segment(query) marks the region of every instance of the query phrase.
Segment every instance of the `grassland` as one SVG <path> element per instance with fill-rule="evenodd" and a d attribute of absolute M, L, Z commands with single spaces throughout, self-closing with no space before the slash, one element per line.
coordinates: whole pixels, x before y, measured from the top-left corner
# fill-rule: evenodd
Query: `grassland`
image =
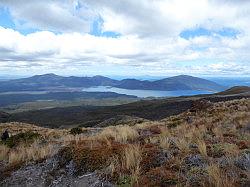
<path fill-rule="evenodd" d="M 202 101 L 183 113 L 156 121 L 149 121 L 131 126 L 123 125 L 100 128 L 82 128 L 82 133 L 75 135 L 70 134 L 70 130 L 50 129 L 22 123 L 6 123 L 0 125 L 0 130 L 9 129 L 12 135 L 23 133 L 37 132 L 40 136 L 31 141 L 23 141 L 12 148 L 3 143 L 0 148 L 1 175 L 2 185 L 16 184 L 27 177 L 23 173 L 31 167 L 38 173 L 39 168 L 45 168 L 42 173 L 45 184 L 52 184 L 61 177 L 61 184 L 71 181 L 70 186 L 85 177 L 94 173 L 98 176 L 98 181 L 118 186 L 224 186 L 248 186 L 250 181 L 250 151 L 249 147 L 250 143 L 250 99 L 242 99 L 223 102 L 213 103 Z M 30 184 L 39 184 L 39 175 L 30 179 Z M 46 167 L 51 161 L 56 166 L 51 169 Z"/>

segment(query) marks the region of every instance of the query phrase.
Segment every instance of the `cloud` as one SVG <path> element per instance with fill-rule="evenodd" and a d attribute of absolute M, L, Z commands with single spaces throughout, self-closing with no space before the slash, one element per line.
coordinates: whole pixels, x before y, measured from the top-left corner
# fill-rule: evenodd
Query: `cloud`
<path fill-rule="evenodd" d="M 101 0 L 70 0 L 54 1 L 46 0 L 42 1 L 34 0 L 1 0 L 0 5 L 8 9 L 16 25 L 16 28 L 6 28 L 0 27 L 0 71 L 24 69 L 32 68 L 36 72 L 41 70 L 45 71 L 92 72 L 103 70 L 105 74 L 123 72 L 141 74 L 159 74 L 163 75 L 174 74 L 211 74 L 234 75 L 239 74 L 248 75 L 250 67 L 250 2 L 227 0 L 220 1 L 210 0 L 194 0 L 190 1 L 176 0 Z M 90 34 L 96 20 L 101 33 L 110 32 L 118 33 L 117 37 L 95 36 Z M 35 32 L 26 35 L 22 34 L 19 28 L 35 28 Z M 192 37 L 182 37 L 181 33 L 192 30 Z M 209 32 L 203 36 L 198 34 L 199 28 Z M 233 37 L 228 34 L 219 34 L 222 32 L 233 31 Z"/>
<path fill-rule="evenodd" d="M 0 2 L 4 7 L 8 8 L 17 26 L 23 28 L 33 28 L 41 30 L 49 30 L 57 32 L 89 32 L 91 29 L 91 23 L 95 16 L 91 10 L 86 7 L 77 8 L 78 4 L 77 1 L 68 1 L 64 0 L 60 1 L 41 0 L 3 0 Z"/>
<path fill-rule="evenodd" d="M 243 61 L 248 62 L 250 55 L 246 52 L 244 47 L 236 52 L 232 48 L 228 47 L 228 43 L 234 43 L 241 42 L 236 39 L 215 41 L 214 37 L 203 37 L 193 38 L 189 40 L 180 37 L 161 39 L 143 38 L 132 36 L 122 36 L 118 38 L 109 38 L 93 36 L 89 34 L 71 33 L 57 34 L 47 31 L 43 31 L 25 35 L 11 29 L 0 28 L 0 68 L 33 68 L 38 70 L 42 68 L 52 70 L 69 69 L 90 66 L 97 68 L 100 66 L 112 66 L 109 68 L 118 67 L 136 67 L 146 73 L 157 73 L 161 70 L 161 74 L 172 73 L 178 69 L 178 73 L 185 73 L 185 71 L 191 73 L 206 73 L 212 73 L 212 71 L 207 72 L 207 68 L 215 72 L 224 74 L 238 71 L 242 73 L 243 68 L 249 68 L 249 62 L 248 65 L 228 66 L 224 65 L 216 66 L 215 65 L 207 66 L 202 65 L 202 61 L 204 57 L 212 61 L 216 61 L 226 59 L 235 59 L 239 58 Z M 197 46 L 204 46 L 205 50 L 197 51 Z M 191 63 L 194 61 L 200 61 L 199 65 Z M 180 67 L 176 63 L 182 64 Z M 189 65 L 189 69 L 185 68 Z M 237 56 L 242 54 L 242 57 Z"/>

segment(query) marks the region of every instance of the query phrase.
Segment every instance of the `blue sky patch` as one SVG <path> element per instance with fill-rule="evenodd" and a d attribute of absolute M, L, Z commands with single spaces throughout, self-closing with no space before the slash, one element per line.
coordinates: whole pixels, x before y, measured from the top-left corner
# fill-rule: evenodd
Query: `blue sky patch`
<path fill-rule="evenodd" d="M 223 28 L 220 30 L 216 31 L 210 30 L 203 28 L 197 28 L 195 29 L 189 29 L 182 32 L 180 34 L 181 37 L 187 39 L 202 36 L 211 36 L 216 35 L 226 37 L 235 38 L 239 33 L 240 32 L 232 28 Z"/>
<path fill-rule="evenodd" d="M 12 20 L 12 18 L 7 8 L 0 7 L 0 26 L 4 27 L 5 28 L 15 28 L 15 24 Z"/>
<path fill-rule="evenodd" d="M 0 25 L 1 27 L 13 29 L 18 31 L 22 34 L 25 35 L 39 31 L 40 31 L 40 30 L 32 28 L 26 28 L 21 25 L 25 24 L 25 21 L 18 20 L 18 22 L 13 21 L 13 19 L 8 9 L 3 7 L 0 7 Z"/>
<path fill-rule="evenodd" d="M 121 34 L 116 32 L 111 31 L 107 31 L 103 32 L 102 30 L 103 22 L 104 22 L 102 18 L 100 17 L 94 21 L 93 24 L 92 29 L 90 33 L 91 35 L 103 37 L 109 37 L 116 38 L 120 36 L 121 36 Z"/>

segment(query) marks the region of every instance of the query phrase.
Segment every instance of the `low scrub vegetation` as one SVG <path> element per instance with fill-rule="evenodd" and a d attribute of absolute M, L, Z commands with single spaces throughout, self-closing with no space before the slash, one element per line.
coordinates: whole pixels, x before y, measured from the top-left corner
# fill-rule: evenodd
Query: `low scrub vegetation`
<path fill-rule="evenodd" d="M 75 135 L 83 133 L 83 130 L 79 127 L 74 127 L 76 128 L 72 128 L 70 131 L 70 135 L 71 134 Z"/>
<path fill-rule="evenodd" d="M 0 158 L 6 161 L 10 165 L 16 165 L 16 163 L 26 163 L 30 161 L 36 161 L 51 157 L 58 159 L 58 170 L 68 171 L 68 168 L 72 168 L 72 175 L 79 176 L 91 172 L 97 172 L 100 180 L 107 181 L 118 186 L 209 186 L 247 186 L 249 181 L 250 162 L 249 140 L 250 102 L 249 98 L 212 104 L 209 104 L 206 108 L 199 111 L 194 109 L 185 112 L 179 115 L 167 118 L 160 121 L 150 122 L 145 122 L 131 126 L 122 125 L 103 128 L 91 129 L 84 129 L 84 133 L 78 129 L 64 130 L 52 133 L 41 129 L 36 132 L 43 137 L 53 134 L 53 138 L 47 138 L 45 144 L 43 138 L 36 139 L 26 147 L 23 141 L 14 146 L 0 145 Z"/>
<path fill-rule="evenodd" d="M 41 136 L 37 133 L 30 131 L 29 132 L 21 133 L 14 135 L 9 138 L 4 142 L 3 143 L 9 147 L 11 147 L 9 148 L 15 147 L 21 144 L 26 145 L 33 143 L 34 141 L 40 137 Z"/>

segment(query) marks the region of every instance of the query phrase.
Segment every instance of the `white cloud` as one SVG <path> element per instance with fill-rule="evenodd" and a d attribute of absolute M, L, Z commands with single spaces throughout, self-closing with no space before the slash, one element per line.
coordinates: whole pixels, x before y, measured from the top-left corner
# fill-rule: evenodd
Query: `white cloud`
<path fill-rule="evenodd" d="M 33 28 L 43 30 L 49 30 L 59 32 L 90 32 L 92 22 L 96 15 L 92 11 L 86 7 L 76 8 L 77 1 L 72 1 L 64 0 L 60 1 L 42 0 L 43 1 L 37 0 L 1 0 L 0 4 L 8 8 L 17 26 L 21 28 Z"/>
<path fill-rule="evenodd" d="M 99 66 L 107 66 L 106 74 L 112 71 L 117 67 L 132 68 L 138 73 L 145 74 L 150 73 L 154 74 L 181 73 L 210 74 L 226 74 L 230 75 L 239 74 L 249 75 L 250 63 L 250 1 L 236 1 L 194 0 L 190 1 L 176 0 L 82 0 L 43 1 L 33 0 L 1 0 L 0 5 L 8 8 L 18 27 L 33 28 L 41 30 L 31 34 L 24 35 L 17 31 L 0 27 L 0 71 L 8 69 L 25 69 L 32 68 L 36 71 L 42 70 L 46 71 L 65 69 L 73 72 L 87 66 L 98 69 Z M 187 39 L 182 38 L 178 35 L 185 30 L 199 27 L 206 28 L 215 32 L 224 28 L 232 28 L 240 33 L 235 37 L 228 37 L 215 34 L 207 36 L 198 36 Z M 94 21 L 100 17 L 104 20 L 102 27 L 103 31 L 111 31 L 121 33 L 121 36 L 117 38 L 99 37 L 88 34 Z"/>

